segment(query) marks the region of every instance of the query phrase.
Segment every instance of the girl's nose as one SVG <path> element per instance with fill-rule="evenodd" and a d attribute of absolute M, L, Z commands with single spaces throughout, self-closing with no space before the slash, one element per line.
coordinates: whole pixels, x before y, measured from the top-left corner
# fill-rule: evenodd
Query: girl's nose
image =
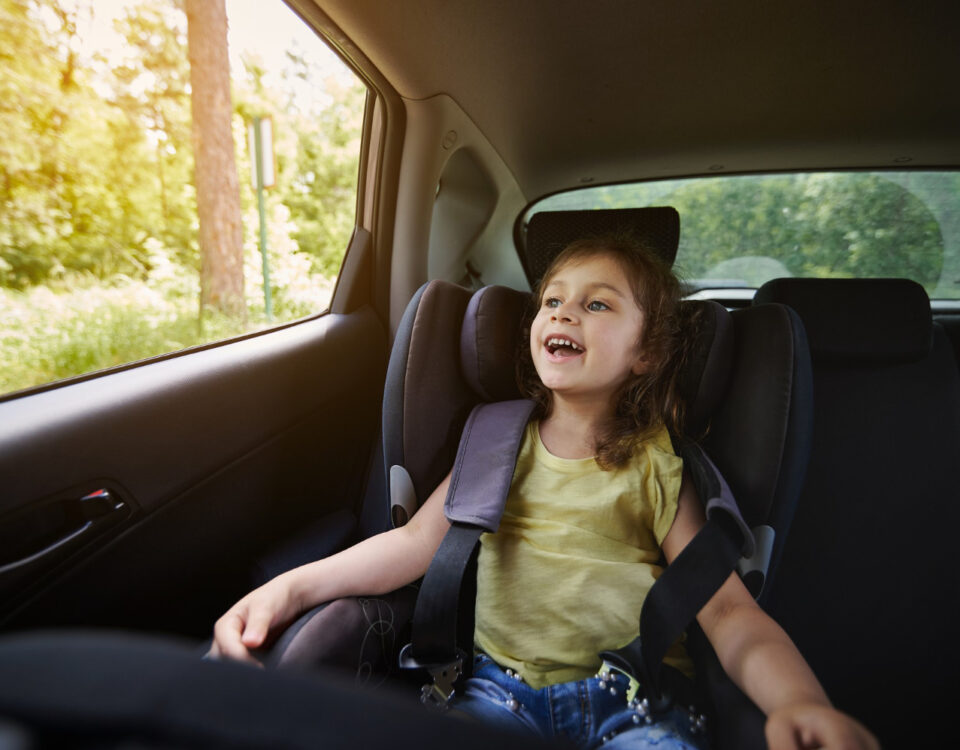
<path fill-rule="evenodd" d="M 553 313 L 551 317 L 552 321 L 559 322 L 575 322 L 575 317 L 569 306 L 564 304 L 553 309 Z"/>

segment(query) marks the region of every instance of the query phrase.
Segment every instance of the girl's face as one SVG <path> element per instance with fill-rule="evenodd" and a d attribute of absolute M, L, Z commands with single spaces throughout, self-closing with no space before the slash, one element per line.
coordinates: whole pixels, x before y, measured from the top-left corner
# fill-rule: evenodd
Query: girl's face
<path fill-rule="evenodd" d="M 608 407 L 616 393 L 630 375 L 644 372 L 645 366 L 641 346 L 645 317 L 635 300 L 631 286 L 621 265 L 609 255 L 600 254 L 566 263 L 553 274 L 543 292 L 539 309 L 530 329 L 530 344 L 533 363 L 544 385 L 557 396 L 584 401 L 595 401 Z"/>

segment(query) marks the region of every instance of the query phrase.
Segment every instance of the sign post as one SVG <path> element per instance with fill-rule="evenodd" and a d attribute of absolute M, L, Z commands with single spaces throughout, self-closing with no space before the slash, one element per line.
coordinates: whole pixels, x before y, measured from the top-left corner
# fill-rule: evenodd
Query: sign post
<path fill-rule="evenodd" d="M 265 314 L 268 321 L 272 320 L 272 308 L 267 241 L 267 232 L 264 189 L 275 185 L 272 121 L 271 117 L 253 117 L 248 129 L 253 179 L 257 194 L 259 218 L 259 243 L 262 259 Z"/>

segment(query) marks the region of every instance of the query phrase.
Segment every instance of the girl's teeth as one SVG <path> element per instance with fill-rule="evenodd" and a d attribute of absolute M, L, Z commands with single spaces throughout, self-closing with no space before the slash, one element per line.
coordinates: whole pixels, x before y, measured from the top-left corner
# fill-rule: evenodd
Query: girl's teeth
<path fill-rule="evenodd" d="M 570 340 L 559 338 L 551 338 L 547 343 L 548 346 L 553 346 L 557 347 L 562 346 L 566 346 L 571 348 L 578 352 L 582 348 Z"/>

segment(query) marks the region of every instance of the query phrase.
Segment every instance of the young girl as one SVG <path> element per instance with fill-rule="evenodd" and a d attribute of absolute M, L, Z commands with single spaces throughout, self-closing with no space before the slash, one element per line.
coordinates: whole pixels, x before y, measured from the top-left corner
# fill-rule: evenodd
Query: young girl
<path fill-rule="evenodd" d="M 661 553 L 670 564 L 704 524 L 701 506 L 671 446 L 667 428 L 679 429 L 682 411 L 675 384 L 682 353 L 678 281 L 655 256 L 627 239 L 609 238 L 573 243 L 548 268 L 536 296 L 539 305 L 529 329 L 529 358 L 521 384 L 538 405 L 523 442 L 499 531 L 481 537 L 475 636 L 478 652 L 473 676 L 453 705 L 456 710 L 497 723 L 549 736 L 566 735 L 586 748 L 605 741 L 607 747 L 704 747 L 704 735 L 686 706 L 676 708 L 647 725 L 625 701 L 625 677 L 598 675 L 600 651 L 622 646 L 634 639 L 642 601 L 658 574 Z M 771 748 L 877 748 L 876 741 L 859 723 L 832 708 L 823 690 L 788 636 L 759 608 L 734 573 L 697 616 L 727 673 L 767 715 L 766 735 Z M 338 554 L 284 573 L 240 600 L 217 622 L 211 655 L 256 662 L 250 653 L 301 613 L 319 603 L 349 595 L 379 595 L 422 577 L 449 526 L 442 509 L 450 478 L 448 474 L 407 525 L 366 540 Z M 666 662 L 687 672 L 689 668 L 681 649 L 673 649 Z"/>

